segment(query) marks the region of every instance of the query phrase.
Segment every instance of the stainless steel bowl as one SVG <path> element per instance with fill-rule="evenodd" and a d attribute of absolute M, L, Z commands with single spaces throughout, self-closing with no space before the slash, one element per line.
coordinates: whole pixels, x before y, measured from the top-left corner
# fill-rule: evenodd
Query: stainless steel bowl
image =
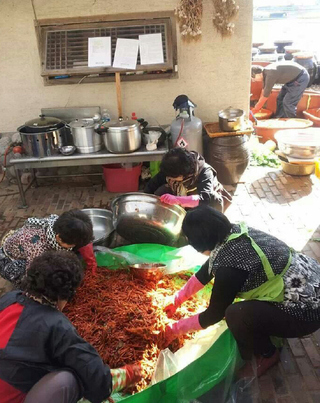
<path fill-rule="evenodd" d="M 108 210 L 104 209 L 97 209 L 91 208 L 93 209 L 83 209 L 82 211 L 86 213 L 90 218 L 92 222 L 93 226 L 94 238 L 93 244 L 96 245 L 101 244 L 106 241 L 108 237 L 114 229 L 113 223 L 112 212 Z"/>
<path fill-rule="evenodd" d="M 118 234 L 129 241 L 136 243 L 157 243 L 167 245 L 172 245 L 176 243 L 179 238 L 184 217 L 186 213 L 184 209 L 179 206 L 173 206 L 161 203 L 159 197 L 142 193 L 128 193 L 120 196 L 113 200 L 111 206 L 113 213 L 113 220 L 114 226 Z"/>
<path fill-rule="evenodd" d="M 75 152 L 76 148 L 76 147 L 72 145 L 67 145 L 69 146 L 63 146 L 59 148 L 60 153 L 67 156 L 70 155 L 71 155 Z"/>
<path fill-rule="evenodd" d="M 167 267 L 163 264 L 159 263 L 145 263 L 141 264 L 137 264 L 131 265 L 128 267 L 134 276 L 134 277 L 139 278 L 145 280 L 159 281 L 162 278 L 164 270 Z"/>
<path fill-rule="evenodd" d="M 320 153 L 320 128 L 309 128 L 307 129 L 294 129 L 282 130 L 278 131 L 275 135 L 275 139 L 277 140 L 279 151 L 288 156 L 293 158 L 306 159 L 311 159 L 317 157 Z"/>

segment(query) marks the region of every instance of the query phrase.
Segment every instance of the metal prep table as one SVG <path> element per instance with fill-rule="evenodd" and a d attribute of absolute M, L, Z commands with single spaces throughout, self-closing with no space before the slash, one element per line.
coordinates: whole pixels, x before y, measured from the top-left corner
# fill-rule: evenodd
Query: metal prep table
<path fill-rule="evenodd" d="M 128 163 L 157 161 L 161 160 L 163 156 L 168 150 L 168 145 L 166 144 L 161 146 L 157 150 L 151 151 L 147 151 L 145 146 L 142 146 L 139 150 L 132 153 L 122 154 L 117 154 L 111 153 L 104 149 L 96 153 L 82 154 L 76 152 L 72 155 L 66 156 L 59 154 L 47 157 L 39 158 L 25 156 L 19 159 L 11 159 L 10 163 L 14 166 L 20 195 L 22 203 L 22 208 L 26 208 L 27 206 L 25 195 L 26 190 L 30 187 L 32 183 L 24 190 L 23 186 L 21 182 L 20 170 L 27 169 L 33 169 L 33 180 L 36 179 L 34 170 L 44 168 L 53 168 L 73 166 L 81 166 L 100 165 L 118 163 Z"/>

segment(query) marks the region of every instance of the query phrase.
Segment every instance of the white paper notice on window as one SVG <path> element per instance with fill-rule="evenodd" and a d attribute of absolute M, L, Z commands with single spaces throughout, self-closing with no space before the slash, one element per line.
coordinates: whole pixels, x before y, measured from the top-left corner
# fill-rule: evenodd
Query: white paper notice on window
<path fill-rule="evenodd" d="M 113 67 L 116 68 L 135 70 L 136 68 L 138 53 L 139 44 L 139 40 L 134 39 L 130 39 L 118 38 L 117 40 L 115 54 L 113 63 Z"/>
<path fill-rule="evenodd" d="M 164 63 L 163 49 L 162 44 L 162 33 L 154 34 L 139 35 L 139 43 L 140 51 L 141 65 L 158 64 Z"/>
<path fill-rule="evenodd" d="M 111 66 L 111 37 L 94 37 L 92 38 L 88 38 L 88 67 L 104 67 Z"/>

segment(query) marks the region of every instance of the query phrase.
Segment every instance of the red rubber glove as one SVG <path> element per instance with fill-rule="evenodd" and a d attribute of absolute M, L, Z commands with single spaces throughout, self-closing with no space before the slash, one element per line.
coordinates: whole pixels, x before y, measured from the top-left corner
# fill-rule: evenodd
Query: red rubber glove
<path fill-rule="evenodd" d="M 180 320 L 171 325 L 167 325 L 165 329 L 165 333 L 164 337 L 165 341 L 165 345 L 168 346 L 172 341 L 178 337 L 183 335 L 189 332 L 196 331 L 203 329 L 200 324 L 199 321 L 199 314 L 198 314 L 188 318 Z"/>
<path fill-rule="evenodd" d="M 140 363 L 138 364 L 126 365 L 123 367 L 126 371 L 126 387 L 134 385 L 142 379 L 142 372 Z"/>
<path fill-rule="evenodd" d="M 165 194 L 160 197 L 160 201 L 163 203 L 169 204 L 170 205 L 175 205 L 179 204 L 178 198 L 176 196 L 166 193 L 168 194 Z"/>
<path fill-rule="evenodd" d="M 97 265 L 95 257 L 93 250 L 93 245 L 94 244 L 90 243 L 78 249 L 79 252 L 85 261 L 87 265 L 87 268 L 91 269 L 93 275 L 96 275 Z"/>
<path fill-rule="evenodd" d="M 164 308 L 164 311 L 167 315 L 168 318 L 172 318 L 174 314 L 179 306 L 179 305 L 174 304 L 176 303 L 172 303 L 168 305 Z"/>
<path fill-rule="evenodd" d="M 194 274 L 188 281 L 174 296 L 174 298 L 173 303 L 170 304 L 165 307 L 164 310 L 167 314 L 168 318 L 172 318 L 173 315 L 180 306 L 193 295 L 203 288 L 204 286 L 197 278 Z"/>
<path fill-rule="evenodd" d="M 165 194 L 160 197 L 161 202 L 171 205 L 177 205 L 177 204 L 183 207 L 192 208 L 197 207 L 199 204 L 199 197 L 198 195 L 184 196 L 176 196 L 169 194 Z"/>
<path fill-rule="evenodd" d="M 178 200 L 180 206 L 189 208 L 193 208 L 198 206 L 199 204 L 199 196 L 197 195 L 193 195 L 189 196 L 180 196 L 175 198 Z"/>

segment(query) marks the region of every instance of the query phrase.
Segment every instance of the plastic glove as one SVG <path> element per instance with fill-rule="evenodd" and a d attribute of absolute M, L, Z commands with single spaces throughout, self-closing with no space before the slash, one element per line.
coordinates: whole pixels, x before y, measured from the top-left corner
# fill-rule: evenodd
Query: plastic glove
<path fill-rule="evenodd" d="M 85 261 L 87 265 L 87 268 L 91 269 L 93 275 L 96 275 L 97 265 L 93 249 L 93 245 L 94 244 L 90 243 L 78 249 L 79 252 Z"/>
<path fill-rule="evenodd" d="M 123 367 L 115 369 L 111 369 L 112 383 L 112 393 L 118 392 L 128 387 L 133 385 L 141 380 L 142 376 L 141 371 L 141 364 L 134 364 L 132 365 L 126 365 Z"/>
<path fill-rule="evenodd" d="M 176 197 L 180 206 L 189 208 L 193 208 L 198 206 L 199 204 L 199 196 L 197 195 L 193 195 L 189 196 L 180 196 Z"/>
<path fill-rule="evenodd" d="M 178 198 L 175 196 L 168 193 L 163 195 L 160 198 L 161 202 L 164 203 L 171 205 L 174 205 L 179 204 Z"/>
<path fill-rule="evenodd" d="M 127 380 L 127 385 L 125 386 L 131 386 L 135 384 L 141 380 L 142 378 L 142 374 L 141 367 L 140 363 L 138 364 L 128 365 L 124 366 L 125 370 L 126 370 Z"/>
<path fill-rule="evenodd" d="M 168 318 L 171 318 L 178 308 L 179 307 L 187 300 L 193 295 L 203 288 L 204 286 L 197 278 L 194 274 L 183 287 L 174 295 L 174 299 L 173 303 L 170 304 L 165 307 L 164 310 L 167 314 Z"/>
<path fill-rule="evenodd" d="M 168 318 L 172 318 L 177 309 L 180 305 L 176 304 L 174 303 L 176 302 L 172 303 L 168 305 L 164 308 L 164 312 L 166 313 Z"/>
<path fill-rule="evenodd" d="M 199 314 L 198 314 L 191 317 L 184 319 L 182 319 L 178 321 L 171 325 L 167 325 L 165 329 L 165 333 L 164 337 L 165 341 L 165 345 L 168 346 L 172 341 L 178 337 L 183 335 L 189 332 L 196 331 L 203 329 L 200 324 L 199 321 Z"/>

